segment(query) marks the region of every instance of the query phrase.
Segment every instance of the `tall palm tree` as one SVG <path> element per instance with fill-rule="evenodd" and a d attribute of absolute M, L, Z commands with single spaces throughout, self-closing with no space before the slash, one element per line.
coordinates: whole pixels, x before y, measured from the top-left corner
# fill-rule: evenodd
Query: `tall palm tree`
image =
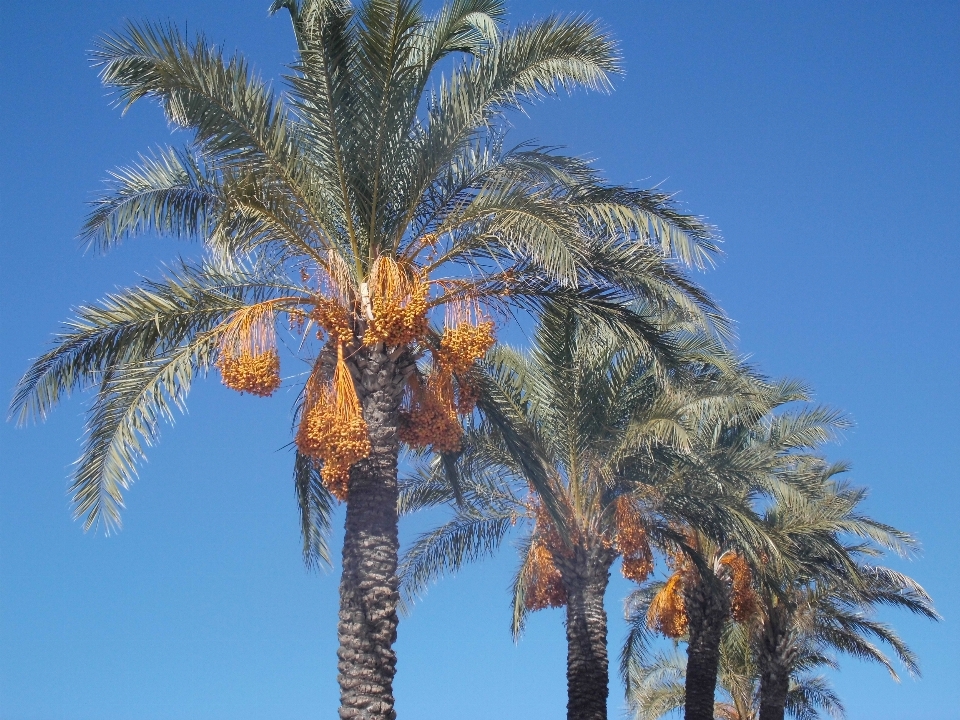
<path fill-rule="evenodd" d="M 269 396 L 281 383 L 277 323 L 291 322 L 297 337 L 292 345 L 309 370 L 297 403 L 296 476 L 308 559 L 322 557 L 333 497 L 347 500 L 339 615 L 341 715 L 346 718 L 393 718 L 397 587 L 397 460 L 401 441 L 450 453 L 458 446 L 457 409 L 467 412 L 475 393 L 467 381 L 471 364 L 493 342 L 493 315 L 513 308 L 534 309 L 547 298 L 578 304 L 667 359 L 676 348 L 658 329 L 661 313 L 676 313 L 693 323 L 709 324 L 716 308 L 665 257 L 701 265 L 715 248 L 709 227 L 677 211 L 662 193 L 604 186 L 586 164 L 534 147 L 504 148 L 502 112 L 565 88 L 605 88 L 620 65 L 612 42 L 591 21 L 555 17 L 511 30 L 503 27 L 500 0 L 455 0 L 430 17 L 411 0 L 276 0 L 271 9 L 291 16 L 298 54 L 282 98 L 253 72 L 242 56 L 227 57 L 201 36 L 189 41 L 170 25 L 133 25 L 100 41 L 95 57 L 103 80 L 125 107 L 144 98 L 158 101 L 170 123 L 193 133 L 186 147 L 161 151 L 113 174 L 113 187 L 96 204 L 83 232 L 90 245 L 104 250 L 143 233 L 201 239 L 209 255 L 203 262 L 183 262 L 162 277 L 88 305 L 25 374 L 11 406 L 20 421 L 42 416 L 75 389 L 96 388 L 87 437 L 73 484 L 77 512 L 88 526 L 117 526 L 123 498 L 145 446 L 156 439 L 159 423 L 184 403 L 193 377 L 217 367 L 229 388 Z M 428 351 L 435 359 L 433 376 L 421 379 L 415 364 Z"/>
<path fill-rule="evenodd" d="M 716 514 L 716 508 L 695 509 L 695 497 L 663 497 L 658 487 L 648 483 L 645 467 L 662 447 L 686 445 L 685 415 L 725 402 L 736 387 L 749 387 L 748 378 L 724 378 L 720 372 L 704 373 L 697 387 L 673 387 L 644 357 L 563 307 L 544 310 L 528 356 L 500 346 L 488 358 L 490 393 L 484 422 L 468 434 L 452 483 L 440 462 L 403 485 L 401 507 L 406 511 L 446 501 L 455 511 L 448 523 L 420 537 L 406 554 L 402 568 L 403 588 L 414 597 L 436 576 L 495 550 L 516 525 L 521 530 L 521 566 L 515 582 L 513 628 L 519 634 L 527 612 L 548 607 L 566 608 L 568 716 L 572 720 L 605 719 L 608 690 L 607 625 L 603 602 L 613 562 L 621 556 L 623 574 L 639 583 L 653 570 L 652 546 L 669 536 L 680 512 L 689 523 L 693 514 Z"/>

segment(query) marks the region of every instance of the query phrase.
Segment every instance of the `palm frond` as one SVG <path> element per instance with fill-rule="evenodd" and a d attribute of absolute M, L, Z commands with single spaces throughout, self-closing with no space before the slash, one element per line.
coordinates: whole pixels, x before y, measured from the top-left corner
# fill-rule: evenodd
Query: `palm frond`
<path fill-rule="evenodd" d="M 19 383 L 11 404 L 11 413 L 21 424 L 33 418 L 43 419 L 51 409 L 74 390 L 96 386 L 115 367 L 152 361 L 178 348 L 193 337 L 210 331 L 237 309 L 283 291 L 295 291 L 286 280 L 267 269 L 225 269 L 210 265 L 196 267 L 182 265 L 173 269 L 161 281 L 145 281 L 142 285 L 107 296 L 99 305 L 79 307 L 76 318 L 66 324 L 66 330 L 54 339 L 54 348 L 34 361 Z"/>
<path fill-rule="evenodd" d="M 515 516 L 508 510 L 498 512 L 488 508 L 485 513 L 461 511 L 452 519 L 438 528 L 420 536 L 405 553 L 398 574 L 401 580 L 401 591 L 407 599 L 413 599 L 421 595 L 432 581 L 446 573 L 454 573 L 465 564 L 494 553 L 511 529 Z"/>
<path fill-rule="evenodd" d="M 123 506 L 122 491 L 128 488 L 136 475 L 136 464 L 145 457 L 145 448 L 157 440 L 161 420 L 172 422 L 174 409 L 182 410 L 195 373 L 207 370 L 212 363 L 217 339 L 214 334 L 207 333 L 194 339 L 191 343 L 161 359 L 113 368 L 106 373 L 95 403 L 88 416 L 84 448 L 70 488 L 75 506 L 75 517 L 84 517 L 84 530 L 89 529 L 99 522 L 103 522 L 107 532 L 120 526 L 120 511 Z"/>
<path fill-rule="evenodd" d="M 297 451 L 294 466 L 294 482 L 300 514 L 304 562 L 308 567 L 317 568 L 331 565 L 328 542 L 335 500 L 324 484 L 317 463 Z"/>

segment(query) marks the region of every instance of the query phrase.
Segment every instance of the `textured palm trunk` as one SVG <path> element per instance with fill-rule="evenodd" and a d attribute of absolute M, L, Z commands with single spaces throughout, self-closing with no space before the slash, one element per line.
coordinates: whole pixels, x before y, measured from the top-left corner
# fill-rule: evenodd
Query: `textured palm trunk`
<path fill-rule="evenodd" d="M 600 548 L 593 550 L 578 549 L 572 558 L 559 560 L 558 564 L 567 594 L 566 615 L 568 700 L 567 720 L 606 720 L 608 691 L 607 619 L 604 607 L 604 598 L 609 579 L 609 569 L 614 558 L 609 550 Z"/>
<path fill-rule="evenodd" d="M 340 717 L 346 720 L 392 720 L 396 717 L 392 685 L 396 670 L 396 657 L 393 646 L 397 636 L 398 563 L 397 468 L 399 445 L 397 434 L 399 406 L 402 398 L 403 369 L 380 348 L 362 348 L 349 360 L 369 430 L 372 449 L 371 456 L 353 466 L 350 474 L 340 588 L 338 678 L 341 694 Z"/>
<path fill-rule="evenodd" d="M 689 638 L 687 652 L 688 656 L 686 672 L 684 720 L 714 720 L 715 691 L 719 666 L 721 639 L 724 625 L 729 613 L 729 597 L 722 580 L 711 573 L 686 587 L 684 597 L 688 619 Z"/>
<path fill-rule="evenodd" d="M 787 631 L 787 618 L 774 607 L 768 611 L 762 634 L 756 646 L 760 677 L 760 687 L 759 720 L 783 720 L 789 687 L 792 662 L 795 656 L 796 646 L 792 634 Z"/>
<path fill-rule="evenodd" d="M 789 671 L 781 667 L 764 669 L 761 674 L 760 693 L 759 720 L 783 720 L 785 716 L 785 709 L 789 687 Z"/>

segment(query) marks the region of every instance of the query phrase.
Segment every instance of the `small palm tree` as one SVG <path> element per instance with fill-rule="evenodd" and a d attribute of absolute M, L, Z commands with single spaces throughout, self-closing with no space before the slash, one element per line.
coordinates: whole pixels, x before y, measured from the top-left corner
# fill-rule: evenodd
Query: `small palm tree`
<path fill-rule="evenodd" d="M 653 545 L 670 536 L 679 511 L 688 522 L 696 499 L 663 497 L 659 488 L 648 483 L 647 465 L 665 448 L 686 446 L 685 416 L 723 402 L 737 384 L 747 387 L 745 378 L 725 379 L 718 371 L 703 372 L 696 388 L 673 388 L 643 356 L 616 342 L 596 326 L 564 308 L 548 308 L 542 315 L 528 356 L 506 348 L 496 348 L 487 359 L 491 391 L 486 421 L 468 434 L 452 479 L 441 462 L 404 484 L 400 503 L 405 512 L 435 503 L 451 503 L 455 516 L 444 525 L 416 540 L 402 564 L 403 588 L 413 597 L 438 575 L 495 550 L 516 525 L 521 529 L 521 565 L 514 587 L 513 633 L 521 632 L 526 613 L 548 607 L 566 608 L 568 717 L 575 720 L 605 718 L 608 689 L 607 628 L 603 602 L 613 562 L 621 557 L 624 576 L 641 583 L 653 569 Z"/>
<path fill-rule="evenodd" d="M 811 674 L 819 667 L 838 667 L 830 653 L 839 652 L 881 663 L 896 677 L 892 663 L 874 643 L 878 640 L 890 646 L 911 673 L 919 672 L 915 656 L 891 628 L 871 617 L 877 605 L 900 607 L 933 619 L 937 618 L 929 597 L 912 579 L 886 568 L 864 563 L 861 559 L 886 549 L 904 552 L 914 543 L 909 535 L 862 515 L 857 509 L 865 494 L 834 479 L 847 468 L 842 465 L 829 465 L 812 456 L 797 456 L 783 472 L 787 481 L 772 487 L 774 501 L 764 513 L 763 522 L 782 549 L 777 560 L 770 558 L 755 569 L 746 597 L 722 628 L 718 682 L 731 698 L 730 704 L 715 703 L 715 716 L 773 720 L 782 720 L 786 711 L 799 718 L 816 717 L 816 705 L 834 715 L 842 713 L 842 707 L 822 677 Z M 679 596 L 670 583 L 652 583 L 634 593 L 626 604 L 630 630 L 621 665 L 628 687 L 628 697 L 642 720 L 684 705 L 690 688 L 689 665 L 679 674 L 665 656 L 647 659 L 647 635 L 650 625 L 688 642 L 686 613 L 689 594 Z M 856 544 L 844 544 L 843 537 L 855 537 Z M 681 622 L 672 622 L 680 605 Z M 686 690 L 677 691 L 676 682 L 686 683 Z"/>
<path fill-rule="evenodd" d="M 725 630 L 722 641 L 717 686 L 723 698 L 714 704 L 715 720 L 759 720 L 759 676 L 754 659 L 749 628 L 731 622 Z M 684 708 L 686 660 L 680 653 L 660 651 L 644 662 L 636 662 L 630 666 L 630 692 L 628 696 L 629 711 L 635 720 L 657 720 Z M 821 711 L 834 718 L 843 718 L 843 706 L 826 677 L 815 673 L 819 666 L 835 666 L 829 658 L 807 655 L 802 649 L 797 653 L 798 662 L 790 681 L 787 697 L 787 705 L 791 714 L 800 720 L 817 720 Z M 637 614 L 646 622 L 644 610 Z"/>
<path fill-rule="evenodd" d="M 664 476 L 661 487 L 680 486 L 707 508 L 717 508 L 728 517 L 726 526 L 705 515 L 697 523 L 681 527 L 669 556 L 673 573 L 651 604 L 649 624 L 667 637 L 687 639 L 687 662 L 684 712 L 686 720 L 712 720 L 721 641 L 725 624 L 732 618 L 743 621 L 757 611 L 751 568 L 762 558 L 767 562 L 780 559 L 781 548 L 754 509 L 757 499 L 774 493 L 785 480 L 780 470 L 797 463 L 800 454 L 829 439 L 844 422 L 836 412 L 823 408 L 776 414 L 772 412 L 788 402 L 807 400 L 808 392 L 800 386 L 789 382 L 780 384 L 770 396 L 767 414 L 757 415 L 751 411 L 719 417 L 706 415 L 691 434 L 691 449 L 660 466 Z M 676 489 L 670 495 L 682 495 Z"/>
<path fill-rule="evenodd" d="M 858 508 L 866 495 L 864 489 L 851 487 L 837 477 L 847 469 L 846 465 L 819 463 L 792 470 L 808 476 L 803 482 L 805 492 L 782 495 L 765 513 L 765 522 L 790 544 L 794 561 L 787 566 L 774 563 L 767 565 L 759 575 L 757 587 L 760 610 L 752 635 L 760 679 L 758 691 L 759 720 L 782 720 L 786 711 L 790 711 L 790 679 L 807 665 L 808 658 L 839 652 L 883 665 L 896 680 L 896 669 L 876 643 L 888 645 L 911 674 L 920 674 L 917 658 L 889 625 L 875 619 L 874 612 L 878 606 L 900 608 L 935 620 L 939 618 L 926 591 L 910 577 L 867 561 L 887 550 L 906 555 L 916 543 L 910 535 L 863 515 Z"/>
<path fill-rule="evenodd" d="M 165 150 L 115 172 L 112 189 L 96 203 L 83 234 L 92 246 L 105 250 L 144 232 L 201 239 L 209 256 L 200 263 L 182 262 L 163 278 L 110 296 L 99 305 L 83 307 L 50 351 L 34 362 L 17 389 L 12 410 L 21 421 L 41 416 L 76 389 L 96 389 L 84 450 L 72 485 L 77 512 L 86 525 L 118 526 L 123 493 L 161 421 L 184 404 L 193 378 L 217 367 L 227 387 L 265 397 L 281 386 L 278 335 L 289 322 L 305 378 L 298 386 L 295 471 L 308 559 L 322 558 L 332 499 L 347 500 L 339 622 L 342 717 L 392 718 L 397 616 L 397 460 L 401 443 L 452 453 L 459 444 L 458 414 L 469 413 L 477 392 L 469 380 L 471 364 L 493 343 L 494 319 L 515 309 L 534 310 L 547 299 L 577 304 L 645 345 L 657 358 L 668 359 L 676 348 L 659 330 L 661 313 L 678 314 L 692 324 L 708 325 L 716 309 L 665 257 L 701 264 L 715 248 L 709 227 L 676 211 L 664 194 L 608 187 L 582 162 L 533 147 L 504 148 L 502 112 L 564 88 L 605 88 L 619 64 L 612 42 L 591 21 L 553 17 L 512 30 L 503 28 L 500 0 L 455 0 L 430 17 L 413 0 L 275 0 L 271 10 L 290 13 L 298 52 L 284 96 L 277 97 L 240 56 L 226 57 L 201 36 L 190 42 L 170 25 L 135 25 L 102 40 L 95 55 L 104 82 L 126 107 L 144 98 L 158 101 L 170 123 L 194 134 L 185 148 Z M 427 352 L 435 359 L 430 377 L 420 376 L 416 363 Z"/>

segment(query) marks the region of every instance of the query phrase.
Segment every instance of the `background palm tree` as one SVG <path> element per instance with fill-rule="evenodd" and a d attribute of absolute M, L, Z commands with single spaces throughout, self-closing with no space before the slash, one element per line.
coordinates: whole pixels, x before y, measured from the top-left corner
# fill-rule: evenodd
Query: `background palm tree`
<path fill-rule="evenodd" d="M 467 435 L 462 454 L 454 468 L 439 462 L 402 485 L 401 508 L 405 513 L 431 504 L 450 503 L 455 515 L 446 524 L 420 537 L 405 555 L 401 572 L 406 595 L 415 597 L 437 576 L 494 551 L 517 524 L 521 529 L 521 565 L 514 587 L 514 634 L 521 632 L 526 612 L 552 606 L 566 608 L 568 718 L 605 718 L 608 689 L 607 626 L 603 603 L 612 563 L 621 556 L 623 575 L 640 583 L 654 569 L 652 545 L 674 536 L 672 525 L 684 516 L 690 522 L 697 498 L 667 498 L 650 480 L 648 465 L 666 447 L 684 448 L 688 442 L 685 416 L 722 405 L 735 388 L 746 389 L 750 383 L 745 377 L 726 378 L 719 370 L 702 371 L 697 385 L 675 387 L 641 354 L 565 307 L 543 311 L 528 356 L 501 346 L 488 355 L 485 421 Z M 700 514 L 718 515 L 715 508 L 699 509 Z"/>
<path fill-rule="evenodd" d="M 912 536 L 864 515 L 858 507 L 866 496 L 865 489 L 852 487 L 838 478 L 848 466 L 814 461 L 790 470 L 806 476 L 800 480 L 803 492 L 787 492 L 764 512 L 764 520 L 789 546 L 794 561 L 786 565 L 771 562 L 759 573 L 757 587 L 761 613 L 753 629 L 753 645 L 759 670 L 758 707 L 760 720 L 782 720 L 786 711 L 790 711 L 790 679 L 807 667 L 810 658 L 823 658 L 835 651 L 884 665 L 894 679 L 898 679 L 894 666 L 876 643 L 889 646 L 911 675 L 919 674 L 918 660 L 890 625 L 875 619 L 876 608 L 884 606 L 905 609 L 934 620 L 939 619 L 930 598 L 920 585 L 905 575 L 868 561 L 888 550 L 904 556 L 916 548 Z"/>
<path fill-rule="evenodd" d="M 759 720 L 759 675 L 754 661 L 749 630 L 741 625 L 731 623 L 725 630 L 722 642 L 717 687 L 721 694 L 714 707 L 714 717 L 718 720 Z M 659 651 L 646 660 L 632 665 L 628 703 L 631 715 L 637 720 L 657 720 L 684 708 L 686 658 L 679 653 Z M 803 655 L 801 651 L 796 669 L 791 677 L 787 703 L 791 714 L 800 720 L 815 720 L 823 712 L 832 717 L 843 718 L 843 706 L 825 676 L 814 673 L 821 666 L 834 667 L 829 658 Z"/>
<path fill-rule="evenodd" d="M 893 665 L 874 642 L 888 644 L 911 673 L 919 672 L 915 656 L 890 626 L 872 617 L 877 606 L 901 607 L 936 620 L 930 597 L 911 579 L 887 568 L 862 562 L 886 549 L 904 553 L 913 543 L 911 536 L 861 514 L 857 507 L 866 494 L 835 479 L 847 467 L 800 455 L 782 471 L 788 481 L 774 487 L 773 502 L 764 512 L 763 521 L 782 550 L 754 570 L 751 588 L 752 611 L 727 620 L 721 632 L 718 683 L 731 699 L 729 706 L 715 703 L 715 716 L 782 720 L 786 711 L 799 718 L 816 717 L 816 705 L 832 714 L 842 714 L 842 707 L 822 677 L 811 674 L 818 667 L 838 668 L 831 654 L 838 652 L 881 663 L 897 678 Z M 684 704 L 691 685 L 687 676 L 688 668 L 678 669 L 672 656 L 647 657 L 647 629 L 663 606 L 663 595 L 670 590 L 667 583 L 652 583 L 633 593 L 627 604 L 627 617 L 631 628 L 621 661 L 629 698 L 640 718 L 655 717 Z"/>
<path fill-rule="evenodd" d="M 650 623 L 669 637 L 686 638 L 688 659 L 684 712 L 687 720 L 711 720 L 714 710 L 714 696 L 723 630 L 731 615 L 741 621 L 754 612 L 756 606 L 750 567 L 764 557 L 766 562 L 780 558 L 779 544 L 754 509 L 759 498 L 770 497 L 786 479 L 779 471 L 797 462 L 800 455 L 831 437 L 845 423 L 835 411 L 815 407 L 796 412 L 773 412 L 787 403 L 806 400 L 809 393 L 796 383 L 785 382 L 770 388 L 766 413 L 757 415 L 752 408 L 723 416 L 703 415 L 691 434 L 690 449 L 660 465 L 663 487 L 680 486 L 670 495 L 696 497 L 702 506 L 721 508 L 728 521 L 721 525 L 706 515 L 679 529 L 671 554 L 673 575 L 652 603 Z"/>
<path fill-rule="evenodd" d="M 85 525 L 118 525 L 123 493 L 162 420 L 184 404 L 192 379 L 217 366 L 227 386 L 263 396 L 280 386 L 277 322 L 289 321 L 308 374 L 297 403 L 298 430 L 295 469 L 308 559 L 322 558 L 332 496 L 348 500 L 341 591 L 339 668 L 343 717 L 393 717 L 397 589 L 397 464 L 403 404 L 409 418 L 440 418 L 449 451 L 458 443 L 454 397 L 467 409 L 469 366 L 492 340 L 491 316 L 507 308 L 535 309 L 547 297 L 575 303 L 667 358 L 676 344 L 660 332 L 659 316 L 666 311 L 703 325 L 719 318 L 709 300 L 664 259 L 667 254 L 700 265 L 715 248 L 709 227 L 676 211 L 664 194 L 606 187 L 584 163 L 528 146 L 505 150 L 499 119 L 504 110 L 566 87 L 606 88 L 619 63 L 611 41 L 590 21 L 552 17 L 511 31 L 500 26 L 504 6 L 495 0 L 457 0 L 432 17 L 405 0 L 366 0 L 355 7 L 340 0 L 278 0 L 271 8 L 291 16 L 299 54 L 285 96 L 277 97 L 239 55 L 227 58 L 201 36 L 189 41 L 170 25 L 134 25 L 101 41 L 94 56 L 104 80 L 125 107 L 145 97 L 159 102 L 171 124 L 194 133 L 185 148 L 163 150 L 115 173 L 111 191 L 97 202 L 83 233 L 91 245 L 103 250 L 145 232 L 202 239 L 209 256 L 200 263 L 181 262 L 163 276 L 81 309 L 51 350 L 32 364 L 14 395 L 13 411 L 21 421 L 41 416 L 77 388 L 97 390 L 72 491 Z M 420 379 L 415 364 L 425 351 L 434 354 L 436 376 Z M 439 62 L 460 53 L 445 81 L 430 87 Z M 321 350 L 311 343 L 314 334 L 326 341 Z"/>

